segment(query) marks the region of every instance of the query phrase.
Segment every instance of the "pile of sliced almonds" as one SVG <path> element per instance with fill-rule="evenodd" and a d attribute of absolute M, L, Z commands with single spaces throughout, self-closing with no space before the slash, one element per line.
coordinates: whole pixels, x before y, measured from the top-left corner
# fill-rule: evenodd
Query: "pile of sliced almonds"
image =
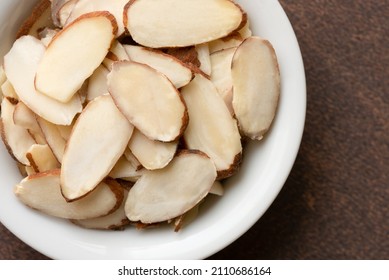
<path fill-rule="evenodd" d="M 269 129 L 274 118 L 280 93 L 280 78 L 277 60 L 274 50 L 268 41 L 251 35 L 247 15 L 237 3 L 227 0 L 42 0 L 20 29 L 15 43 L 5 56 L 0 75 L 1 93 L 1 137 L 11 156 L 15 159 L 24 178 L 14 189 L 16 196 L 26 205 L 49 215 L 71 220 L 75 224 L 88 228 L 117 229 L 131 223 L 141 228 L 168 221 L 178 230 L 194 216 L 200 203 L 209 194 L 223 195 L 221 180 L 230 177 L 238 171 L 242 158 L 242 139 L 261 140 Z"/>

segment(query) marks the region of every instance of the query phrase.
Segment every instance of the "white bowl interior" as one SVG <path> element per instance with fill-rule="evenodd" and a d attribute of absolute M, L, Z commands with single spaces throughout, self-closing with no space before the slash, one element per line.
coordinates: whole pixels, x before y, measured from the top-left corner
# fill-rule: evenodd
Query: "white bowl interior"
<path fill-rule="evenodd" d="M 248 14 L 253 33 L 271 41 L 276 51 L 279 61 L 282 80 L 282 92 L 277 115 L 270 132 L 262 142 L 250 142 L 245 152 L 243 164 L 239 173 L 227 181 L 225 195 L 220 198 L 213 196 L 202 205 L 199 217 L 191 224 L 178 233 L 173 232 L 170 226 L 141 231 L 131 228 L 120 232 L 88 230 L 77 227 L 66 221 L 46 216 L 29 209 L 20 203 L 13 194 L 13 187 L 21 178 L 14 162 L 7 153 L 4 145 L 0 145 L 0 176 L 1 180 L 0 197 L 0 221 L 19 238 L 37 250 L 52 258 L 59 259 L 200 259 L 205 258 L 220 250 L 235 240 L 250 228 L 264 213 L 280 191 L 292 167 L 300 144 L 305 118 L 306 98 L 304 69 L 298 44 L 291 26 L 280 4 L 274 0 L 262 0 L 258 1 L 243 0 L 239 1 Z M 2 40 L 0 47 L 2 57 L 11 47 L 17 28 L 37 1 L 28 0 L 2 0 L 0 4 L 0 33 Z"/>

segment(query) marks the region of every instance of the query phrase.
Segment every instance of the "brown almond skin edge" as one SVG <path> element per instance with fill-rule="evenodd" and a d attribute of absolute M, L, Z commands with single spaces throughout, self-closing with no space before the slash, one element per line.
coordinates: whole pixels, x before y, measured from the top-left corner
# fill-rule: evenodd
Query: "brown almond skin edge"
<path fill-rule="evenodd" d="M 225 179 L 234 175 L 239 169 L 241 165 L 242 161 L 242 153 L 240 153 L 236 155 L 232 164 L 231 164 L 229 169 L 223 170 L 217 172 L 217 176 L 216 180 L 220 180 Z"/>
<path fill-rule="evenodd" d="M 32 27 L 35 23 L 46 10 L 49 9 L 51 4 L 49 0 L 41 0 L 33 9 L 32 13 L 31 14 L 23 23 L 19 29 L 16 35 L 16 39 L 28 34 L 30 32 Z"/>
<path fill-rule="evenodd" d="M 247 14 L 240 5 L 230 0 L 227 0 L 230 2 L 234 4 L 235 6 L 239 8 L 242 14 L 242 18 L 241 22 L 238 27 L 234 30 L 233 30 L 228 34 L 225 36 L 223 37 L 227 37 L 232 34 L 233 34 L 245 26 L 248 20 L 248 18 Z M 133 3 L 138 0 L 131 0 L 124 6 L 123 15 L 123 21 L 125 29 L 125 33 L 129 34 L 129 31 L 127 27 L 128 23 L 128 10 Z"/>
<path fill-rule="evenodd" d="M 102 16 L 107 18 L 111 23 L 113 28 L 112 32 L 114 36 L 112 40 L 113 42 L 114 38 L 118 32 L 118 27 L 117 22 L 114 16 L 110 13 L 106 11 L 94 11 L 96 12 L 92 12 L 84 14 L 79 17 L 68 25 L 63 29 L 56 34 L 55 34 L 53 38 L 47 47 L 47 50 L 54 41 L 64 32 L 65 32 L 75 24 L 78 22 L 87 18 Z"/>
<path fill-rule="evenodd" d="M 3 120 L 4 119 L 0 118 L 0 132 L 2 140 L 10 156 L 17 162 L 19 162 L 13 153 L 12 149 L 11 148 L 6 139 L 6 134 L 4 128 Z M 20 164 L 22 164 L 21 162 Z"/>

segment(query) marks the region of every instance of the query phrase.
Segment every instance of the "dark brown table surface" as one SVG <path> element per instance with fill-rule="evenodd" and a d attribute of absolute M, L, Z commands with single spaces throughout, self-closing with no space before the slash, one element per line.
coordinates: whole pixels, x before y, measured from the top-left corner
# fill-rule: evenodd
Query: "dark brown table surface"
<path fill-rule="evenodd" d="M 349 0 L 280 0 L 294 28 L 299 41 L 305 65 L 307 82 L 307 107 L 306 124 L 300 151 L 290 175 L 280 194 L 264 216 L 244 235 L 225 249 L 214 255 L 209 259 L 389 259 L 389 20 L 389 1 Z M 0 259 L 47 259 L 21 241 L 0 224 Z"/>

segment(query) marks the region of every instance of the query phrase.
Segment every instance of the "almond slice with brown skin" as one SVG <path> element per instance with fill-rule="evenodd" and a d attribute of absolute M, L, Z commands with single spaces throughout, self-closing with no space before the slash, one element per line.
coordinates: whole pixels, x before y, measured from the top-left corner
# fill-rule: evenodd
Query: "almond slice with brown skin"
<path fill-rule="evenodd" d="M 1 115 L 0 124 L 1 136 L 4 143 L 10 155 L 16 160 L 24 165 L 30 165 L 30 164 L 26 156 L 28 149 L 36 142 L 24 127 L 15 125 L 13 121 L 13 114 L 16 106 L 9 102 L 8 99 L 4 98 L 1 104 Z"/>
<path fill-rule="evenodd" d="M 72 10 L 74 6 L 77 2 L 79 0 L 50 0 L 51 4 L 51 17 L 54 24 L 58 27 L 62 28 L 68 17 L 69 17 Z"/>
<path fill-rule="evenodd" d="M 239 6 L 231 1 L 227 0 L 165 0 L 161 1 L 149 0 L 131 0 L 126 6 L 124 13 L 124 23 L 129 32 L 134 40 L 141 45 L 154 48 L 169 47 L 181 47 L 199 44 L 207 42 L 224 37 L 236 30 L 245 22 L 245 15 Z"/>
<path fill-rule="evenodd" d="M 186 150 L 181 152 L 171 161 L 169 165 L 162 169 L 150 171 L 146 171 L 144 175 L 136 182 L 129 192 L 125 207 L 126 214 L 130 221 L 138 221 L 147 224 L 165 221 L 179 216 L 191 209 L 203 199 L 208 193 L 216 177 L 216 170 L 212 161 L 203 153 L 196 151 L 190 151 Z"/>
<path fill-rule="evenodd" d="M 3 96 L 3 91 L 1 87 L 7 79 L 7 77 L 5 75 L 3 66 L 1 64 L 0 69 L 0 102 L 3 101 L 4 95 Z"/>
<path fill-rule="evenodd" d="M 79 0 L 53 0 L 52 3 L 52 18 L 55 25 L 59 27 L 64 27 L 70 16 L 78 1 Z"/>
<path fill-rule="evenodd" d="M 49 121 L 56 124 L 67 125 L 71 123 L 75 115 L 83 109 L 79 98 L 77 95 L 67 103 L 62 103 L 36 91 L 34 84 L 34 79 L 38 64 L 45 52 L 45 47 L 41 41 L 31 36 L 23 36 L 16 41 L 11 49 L 4 58 L 4 69 L 7 77 L 13 86 L 20 100 L 36 114 Z"/>
<path fill-rule="evenodd" d="M 219 181 L 215 181 L 210 190 L 209 193 L 212 194 L 216 195 L 221 196 L 224 194 L 224 188 L 221 182 Z"/>
<path fill-rule="evenodd" d="M 103 216 L 113 212 L 119 207 L 123 200 L 123 187 L 114 185 L 107 181 L 101 182 L 91 194 L 77 201 L 69 203 L 64 198 L 61 193 L 60 182 L 60 170 L 52 170 L 47 172 L 39 173 L 29 176 L 16 185 L 14 191 L 15 195 L 26 205 L 32 208 L 52 216 L 68 219 L 85 219 Z"/>
<path fill-rule="evenodd" d="M 33 138 L 37 144 L 47 144 L 47 143 L 43 134 L 40 127 L 37 122 L 37 116 L 22 102 L 18 102 L 18 103 L 15 107 L 15 109 L 13 115 L 13 120 L 15 125 L 19 126 L 24 127 Z"/>
<path fill-rule="evenodd" d="M 200 65 L 199 67 L 202 72 L 207 75 L 210 76 L 212 71 L 211 66 L 210 54 L 209 45 L 206 43 L 202 43 L 204 44 L 197 45 L 195 46 L 198 56 L 197 55 L 199 62 L 200 60 Z"/>
<path fill-rule="evenodd" d="M 85 80 L 82 86 L 77 92 L 78 97 L 79 97 L 82 104 L 84 104 L 86 100 L 88 86 L 89 80 L 87 80 L 89 79 Z"/>
<path fill-rule="evenodd" d="M 38 124 L 45 139 L 48 145 L 51 149 L 58 162 L 62 162 L 64 151 L 66 144 L 66 140 L 62 137 L 60 132 L 57 126 L 43 119 L 44 118 L 37 117 L 36 119 Z"/>
<path fill-rule="evenodd" d="M 189 68 L 185 66 L 183 62 L 172 56 L 156 50 L 149 49 L 139 46 L 128 45 L 124 45 L 124 49 L 125 49 L 130 59 L 135 62 L 146 64 L 162 73 L 173 83 L 176 88 L 179 88 L 188 84 L 193 77 L 192 72 Z"/>
<path fill-rule="evenodd" d="M 111 72 L 108 76 L 108 85 L 109 91 L 116 104 L 120 110 L 132 124 L 150 139 L 166 142 L 174 141 L 179 138 L 187 126 L 188 118 L 186 107 L 181 95 L 165 75 L 146 65 L 133 62 L 115 62 Z"/>
<path fill-rule="evenodd" d="M 136 170 L 139 170 L 143 168 L 143 167 L 139 161 L 134 155 L 128 147 L 127 147 L 124 153 L 125 158 L 127 159 Z"/>
<path fill-rule="evenodd" d="M 228 48 L 230 49 L 221 50 L 211 54 L 211 59 L 212 71 L 210 79 L 213 82 L 217 89 L 219 94 L 223 99 L 229 110 L 232 116 L 234 114 L 232 104 L 232 99 L 233 89 L 231 73 L 231 65 L 233 56 L 237 48 Z"/>
<path fill-rule="evenodd" d="M 239 46 L 234 55 L 231 69 L 233 85 L 233 99 L 232 103 L 235 114 L 238 120 L 240 129 L 244 135 L 252 139 L 260 140 L 269 129 L 274 118 L 278 104 L 280 93 L 280 74 L 276 55 L 274 50 L 269 41 L 256 37 L 249 37 Z"/>
<path fill-rule="evenodd" d="M 65 141 L 66 143 L 69 139 L 71 134 L 71 131 L 73 127 L 73 125 L 65 126 L 57 125 L 57 130 L 58 128 L 59 133 L 61 136 Z"/>
<path fill-rule="evenodd" d="M 86 98 L 87 101 L 90 101 L 97 97 L 102 95 L 108 93 L 107 78 L 108 73 L 109 75 L 109 70 L 102 64 L 97 68 L 89 79 Z"/>
<path fill-rule="evenodd" d="M 114 40 L 110 49 L 110 52 L 117 57 L 117 61 L 129 60 L 129 57 L 124 47 L 121 43 L 116 40 Z"/>
<path fill-rule="evenodd" d="M 37 144 L 43 145 L 47 144 L 47 141 L 46 141 L 44 136 L 42 132 L 43 131 L 34 132 L 30 130 L 28 130 L 29 133 L 33 138 Z"/>
<path fill-rule="evenodd" d="M 95 218 L 87 219 L 75 220 L 71 220 L 71 222 L 79 226 L 90 229 L 114 230 L 120 230 L 130 223 L 126 215 L 124 208 L 126 199 L 128 194 L 128 190 L 124 190 L 124 198 L 122 203 L 117 210 L 112 213 L 105 216 Z"/>
<path fill-rule="evenodd" d="M 107 55 L 103 61 L 103 65 L 110 71 L 112 70 L 112 67 L 114 63 L 120 60 L 115 54 L 110 51 L 109 51 Z"/>
<path fill-rule="evenodd" d="M 30 166 L 26 166 L 22 164 L 19 162 L 17 162 L 17 165 L 20 175 L 24 178 L 30 175 L 36 174 L 35 170 Z"/>
<path fill-rule="evenodd" d="M 231 115 L 227 107 L 222 99 L 219 95 L 216 88 L 211 81 L 200 75 L 196 75 L 195 79 L 181 90 L 188 108 L 189 118 L 189 123 L 184 135 L 185 142 L 188 148 L 200 150 L 208 155 L 214 162 L 218 171 L 219 178 L 224 178 L 233 174 L 239 166 L 242 150 L 241 141 L 239 132 L 236 121 Z"/>
<path fill-rule="evenodd" d="M 94 189 L 101 180 L 109 173 L 123 153 L 127 145 L 133 131 L 133 127 L 121 113 L 117 108 L 110 95 L 103 95 L 90 102 L 85 108 L 75 123 L 69 140 L 67 143 L 62 161 L 61 176 L 61 184 L 62 192 L 67 201 L 72 201 L 81 198 Z"/>
<path fill-rule="evenodd" d="M 57 160 L 53 154 L 52 151 L 49 146 L 45 144 L 43 145 L 37 144 L 33 144 L 27 152 L 26 156 L 30 163 L 36 173 L 47 171 L 59 168 L 60 166 L 59 162 Z"/>
<path fill-rule="evenodd" d="M 59 30 L 52 29 L 48 28 L 46 28 L 39 32 L 39 38 L 43 44 L 47 47 L 50 43 L 54 37 L 59 31 Z"/>
<path fill-rule="evenodd" d="M 12 85 L 9 81 L 10 80 L 6 80 L 1 86 L 1 90 L 3 94 L 3 97 L 7 98 L 11 103 L 16 105 L 18 103 L 19 99 L 19 98 L 15 90 Z"/>
<path fill-rule="evenodd" d="M 248 20 L 245 25 L 239 30 L 238 31 L 241 36 L 243 40 L 247 38 L 252 36 L 252 32 L 250 28 L 250 24 Z"/>
<path fill-rule="evenodd" d="M 13 114 L 13 120 L 14 124 L 23 127 L 32 131 L 33 132 L 39 132 L 40 128 L 37 122 L 35 114 L 22 102 L 19 102 L 15 107 Z"/>
<path fill-rule="evenodd" d="M 144 167 L 150 170 L 159 169 L 165 167 L 173 158 L 176 152 L 178 144 L 178 141 L 166 143 L 149 139 L 145 136 L 138 130 L 135 130 L 129 142 L 128 146 L 132 152 L 142 165 Z"/>
<path fill-rule="evenodd" d="M 48 46 L 38 66 L 35 78 L 35 85 L 37 90 L 42 93 L 61 102 L 68 102 L 81 87 L 86 79 L 92 75 L 94 71 L 102 62 L 108 52 L 117 29 L 117 25 L 113 16 L 107 12 L 94 12 L 82 16 L 60 31 L 52 40 Z"/>
<path fill-rule="evenodd" d="M 29 17 L 25 20 L 17 33 L 16 38 L 20 38 L 22 36 L 27 35 L 31 35 L 38 38 L 38 34 L 41 29 L 45 27 L 54 27 L 51 17 L 51 8 L 49 0 L 40 0 L 34 8 Z"/>
<path fill-rule="evenodd" d="M 7 77 L 6 77 L 3 65 L 1 65 L 0 68 L 0 85 L 2 85 L 7 79 Z"/>
<path fill-rule="evenodd" d="M 199 213 L 199 208 L 201 203 L 198 204 L 188 211 L 180 216 L 174 219 L 174 231 L 177 232 L 181 230 L 182 228 L 187 226 L 194 221 L 197 217 Z"/>
<path fill-rule="evenodd" d="M 187 47 L 174 48 L 176 47 L 165 49 L 165 52 L 170 55 L 173 56 L 182 62 L 186 66 L 194 72 L 196 73 L 200 71 L 199 68 L 201 67 L 201 63 L 199 59 L 197 49 L 196 51 L 196 46 L 191 46 Z"/>
<path fill-rule="evenodd" d="M 120 37 L 124 33 L 125 29 L 123 23 L 123 11 L 125 6 L 129 0 L 92 0 L 94 1 L 88 0 L 78 0 L 71 13 L 69 18 L 67 19 L 66 24 L 67 25 L 71 23 L 78 18 L 84 14 L 92 12 L 107 11 L 111 13 L 115 18 L 118 24 L 118 28 L 117 32 L 116 37 Z"/>
<path fill-rule="evenodd" d="M 143 173 L 143 169 L 139 169 L 135 166 L 124 156 L 122 156 L 116 163 L 108 175 L 110 177 L 115 179 L 130 178 L 138 179 Z"/>
<path fill-rule="evenodd" d="M 28 176 L 30 174 L 27 174 L 26 166 L 25 166 L 22 164 L 18 162 L 17 161 L 17 166 L 20 174 L 23 178 Z"/>
<path fill-rule="evenodd" d="M 233 33 L 228 36 L 217 40 L 215 40 L 209 43 L 209 49 L 211 54 L 222 50 L 236 47 L 240 45 L 243 41 L 242 37 L 241 37 L 240 33 L 236 32 Z"/>

